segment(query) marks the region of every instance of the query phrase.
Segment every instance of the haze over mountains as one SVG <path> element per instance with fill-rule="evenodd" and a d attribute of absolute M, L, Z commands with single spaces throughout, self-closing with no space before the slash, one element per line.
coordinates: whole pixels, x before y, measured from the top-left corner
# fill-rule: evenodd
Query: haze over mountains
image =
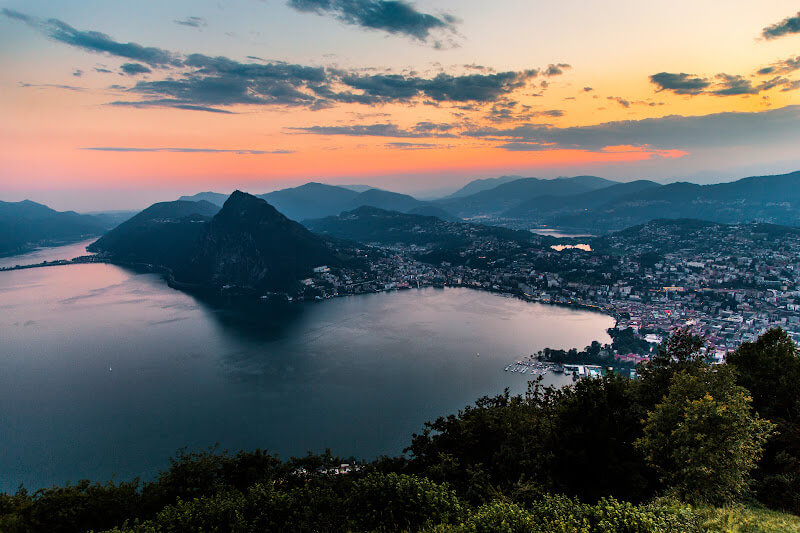
<path fill-rule="evenodd" d="M 800 171 L 784 175 L 751 177 L 728 183 L 705 185 L 680 182 L 663 185 L 645 179 L 623 183 L 592 176 L 581 176 L 551 179 L 504 177 L 474 181 L 447 197 L 424 201 L 405 194 L 362 186 L 337 186 L 313 182 L 256 196 L 287 218 L 317 228 L 321 219 L 355 211 L 364 206 L 387 211 L 436 218 L 447 222 L 468 221 L 520 229 L 529 229 L 541 226 L 599 234 L 619 230 L 655 219 L 695 219 L 728 224 L 755 222 L 800 226 Z M 0 254 L 21 253 L 36 246 L 77 240 L 83 237 L 102 234 L 128 217 L 127 213 L 83 215 L 72 212 L 57 212 L 34 201 L 0 202 Z M 116 250 L 120 254 L 140 254 L 153 229 L 152 223 L 165 208 L 172 223 L 164 234 L 173 233 L 175 242 L 194 234 L 196 222 L 211 218 L 230 197 L 211 191 L 181 197 L 179 201 L 155 204 L 118 227 L 126 236 L 125 246 Z M 161 261 L 169 262 L 171 255 L 180 256 L 180 245 L 166 237 L 148 251 Z M 119 234 L 116 230 L 104 236 L 103 243 L 112 244 Z"/>
<path fill-rule="evenodd" d="M 119 222 L 113 216 L 83 215 L 70 211 L 62 212 L 56 211 L 44 205 L 28 200 L 18 202 L 0 202 L 0 256 L 26 252 L 39 245 L 75 241 L 83 238 L 101 234 Z"/>

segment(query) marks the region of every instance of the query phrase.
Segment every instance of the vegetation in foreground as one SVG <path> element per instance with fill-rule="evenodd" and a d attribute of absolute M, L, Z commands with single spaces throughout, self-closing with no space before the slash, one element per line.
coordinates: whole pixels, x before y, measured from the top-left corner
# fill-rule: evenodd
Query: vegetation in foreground
<path fill-rule="evenodd" d="M 155 480 L 103 484 L 86 482 L 0 497 L 0 532 L 53 531 L 177 532 L 192 531 L 485 531 L 524 532 L 800 531 L 800 378 L 800 359 L 794 342 L 778 328 L 765 333 L 757 342 L 744 344 L 721 367 L 707 364 L 700 340 L 685 332 L 676 332 L 649 364 L 639 367 L 640 380 L 631 380 L 615 375 L 585 380 L 563 389 L 544 388 L 534 383 L 526 395 L 486 397 L 456 414 L 433 421 L 411 440 L 406 456 L 361 463 L 342 474 L 339 459 L 326 454 L 282 461 L 266 452 L 181 452 Z"/>

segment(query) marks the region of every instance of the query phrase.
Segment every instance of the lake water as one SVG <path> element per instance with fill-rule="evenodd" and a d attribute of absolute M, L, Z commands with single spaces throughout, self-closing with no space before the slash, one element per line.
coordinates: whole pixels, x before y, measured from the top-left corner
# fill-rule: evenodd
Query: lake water
<path fill-rule="evenodd" d="M 0 272 L 0 490 L 14 491 L 21 482 L 30 489 L 81 478 L 101 480 L 152 476 L 180 447 L 203 448 L 217 443 L 230 449 L 265 447 L 286 457 L 330 448 L 334 454 L 371 458 L 382 453 L 399 454 L 427 420 L 456 411 L 483 395 L 525 390 L 526 377 L 502 371 L 508 363 L 547 346 L 557 348 L 583 347 L 593 340 L 609 342 L 605 329 L 614 325 L 611 317 L 591 312 L 527 303 L 493 294 L 457 288 L 415 290 L 341 298 L 318 303 L 286 305 L 276 310 L 257 303 L 244 310 L 209 303 L 168 287 L 159 277 L 105 264 L 85 264 Z M 563 384 L 565 377 L 550 374 L 545 382 Z"/>
<path fill-rule="evenodd" d="M 95 237 L 89 239 L 67 245 L 54 247 L 44 247 L 38 248 L 27 253 L 4 257 L 0 257 L 0 268 L 28 265 L 39 264 L 45 261 L 52 261 L 68 259 L 72 259 L 81 256 L 90 255 L 85 248 L 98 239 Z"/>

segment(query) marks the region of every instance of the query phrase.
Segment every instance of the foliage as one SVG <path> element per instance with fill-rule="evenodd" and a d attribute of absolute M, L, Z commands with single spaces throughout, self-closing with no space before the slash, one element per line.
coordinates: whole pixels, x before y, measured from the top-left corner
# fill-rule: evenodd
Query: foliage
<path fill-rule="evenodd" d="M 748 489 L 750 471 L 754 469 L 761 456 L 764 445 L 774 425 L 752 414 L 751 400 L 746 389 L 735 384 L 735 377 L 731 368 L 722 367 L 717 369 L 706 369 L 696 374 L 682 372 L 674 377 L 665 400 L 648 414 L 643 437 L 635 443 L 644 452 L 649 463 L 656 467 L 662 480 L 683 499 L 693 502 L 726 503 L 744 495 Z"/>
<path fill-rule="evenodd" d="M 0 532 L 109 530 L 118 532 L 193 531 L 617 531 L 628 532 L 797 530 L 797 520 L 756 507 L 692 508 L 686 502 L 705 505 L 747 501 L 753 476 L 760 500 L 775 507 L 797 510 L 800 448 L 798 434 L 800 365 L 794 345 L 784 332 L 775 329 L 729 356 L 730 365 L 712 366 L 705 361 L 701 341 L 685 331 L 675 332 L 649 364 L 639 366 L 640 380 L 629 380 L 613 373 L 556 390 L 534 382 L 526 395 L 485 397 L 457 413 L 426 424 L 422 432 L 412 437 L 408 457 L 383 457 L 369 463 L 347 460 L 355 467 L 348 474 L 336 473 L 341 460 L 328 452 L 283 461 L 263 450 L 233 453 L 212 449 L 196 452 L 181 451 L 153 481 L 97 484 L 87 481 L 35 491 L 0 495 Z M 765 418 L 775 419 L 778 433 L 769 439 L 772 426 Z M 658 499 L 668 493 L 675 499 Z M 759 460 L 766 441 L 766 454 Z"/>
<path fill-rule="evenodd" d="M 783 330 L 773 329 L 761 336 L 756 342 L 742 344 L 726 361 L 737 369 L 737 382 L 750 391 L 753 398 L 753 406 L 759 414 L 776 424 L 776 432 L 766 445 L 765 454 L 756 473 L 756 490 L 760 500 L 768 505 L 800 514 L 800 385 L 800 355 L 794 342 Z"/>

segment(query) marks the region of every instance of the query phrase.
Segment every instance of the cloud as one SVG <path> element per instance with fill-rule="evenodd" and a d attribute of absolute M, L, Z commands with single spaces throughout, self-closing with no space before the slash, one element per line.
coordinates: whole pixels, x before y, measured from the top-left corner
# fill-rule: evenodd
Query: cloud
<path fill-rule="evenodd" d="M 70 45 L 93 53 L 104 53 L 114 56 L 138 61 L 156 67 L 172 65 L 178 65 L 179 61 L 173 53 L 159 48 L 151 47 L 145 47 L 135 43 L 124 43 L 116 41 L 106 34 L 95 31 L 80 31 L 57 19 L 42 19 L 4 8 L 0 12 L 6 17 L 23 22 L 44 34 L 52 40 Z"/>
<path fill-rule="evenodd" d="M 681 73 L 672 73 L 662 72 L 650 76 L 650 81 L 659 87 L 658 91 L 668 90 L 680 95 L 692 95 L 700 93 L 711 84 L 706 78 L 695 77 L 691 74 Z"/>
<path fill-rule="evenodd" d="M 424 77 L 414 74 L 368 74 L 361 71 L 306 66 L 279 61 L 265 61 L 256 57 L 254 62 L 241 62 L 225 57 L 213 57 L 197 53 L 184 55 L 135 43 L 121 43 L 100 32 L 78 30 L 56 19 L 43 20 L 4 8 L 2 15 L 20 21 L 38 30 L 52 39 L 92 52 L 103 53 L 130 60 L 121 66 L 122 72 L 130 76 L 158 71 L 164 73 L 159 79 L 138 80 L 133 86 L 118 88 L 138 100 L 119 100 L 110 104 L 138 108 L 166 107 L 215 112 L 229 112 L 221 108 L 238 105 L 275 106 L 300 106 L 312 109 L 323 109 L 339 104 L 357 103 L 366 105 L 419 102 L 435 105 L 442 103 L 467 104 L 493 102 L 527 86 L 540 73 L 538 69 L 458 75 L 442 72 L 432 77 Z M 362 6 L 362 0 L 333 0 L 321 3 L 304 1 L 303 5 Z M 569 65 L 561 63 L 549 66 L 544 72 L 552 75 Z M 98 72 L 110 72 L 102 65 Z M 378 2 L 383 7 L 393 2 Z"/>
<path fill-rule="evenodd" d="M 174 23 L 180 25 L 188 27 L 197 28 L 205 27 L 208 25 L 206 19 L 202 18 L 204 17 L 191 16 L 183 19 L 177 20 L 173 20 Z"/>
<path fill-rule="evenodd" d="M 456 20 L 453 16 L 446 14 L 436 16 L 420 12 L 409 3 L 401 0 L 289 0 L 288 4 L 291 8 L 303 12 L 313 12 L 319 14 L 329 14 L 346 23 L 368 29 L 385 31 L 391 34 L 402 34 L 423 41 L 428 40 L 431 32 L 437 30 L 442 30 L 454 33 Z"/>
<path fill-rule="evenodd" d="M 186 148 L 164 147 L 149 148 L 133 147 L 86 147 L 81 150 L 109 152 L 159 152 L 182 153 L 230 153 L 242 155 L 290 154 L 295 152 L 288 150 L 274 150 L 266 151 L 262 150 L 240 149 L 220 149 L 198 148 Z"/>
<path fill-rule="evenodd" d="M 785 59 L 774 63 L 757 71 L 757 74 L 761 75 L 778 74 L 787 74 L 795 71 L 800 70 L 800 56 Z"/>
<path fill-rule="evenodd" d="M 437 148 L 438 145 L 431 143 L 423 143 L 401 142 L 392 142 L 384 144 L 385 147 L 395 149 L 411 150 L 430 149 Z"/>
<path fill-rule="evenodd" d="M 564 63 L 560 63 L 558 64 L 551 64 L 541 73 L 544 75 L 550 77 L 559 75 L 563 75 L 565 69 L 570 69 L 571 65 Z"/>
<path fill-rule="evenodd" d="M 734 75 L 723 73 L 718 74 L 710 78 L 693 77 L 694 75 L 682 73 L 678 74 L 664 72 L 650 76 L 650 80 L 659 87 L 658 92 L 666 90 L 682 95 L 697 96 L 697 95 L 728 96 L 754 95 L 780 86 L 783 91 L 793 90 L 797 88 L 797 82 L 780 76 L 757 83 L 741 75 Z M 757 73 L 763 75 L 781 71 L 778 67 L 760 69 Z M 783 62 L 785 71 L 789 71 L 791 59 Z"/>
<path fill-rule="evenodd" d="M 762 35 L 764 38 L 769 40 L 778 38 L 787 35 L 800 33 L 800 11 L 797 15 L 788 17 L 778 23 L 768 26 L 762 30 Z"/>
<path fill-rule="evenodd" d="M 137 63 L 123 63 L 120 68 L 124 74 L 129 75 L 136 75 L 148 73 L 152 73 L 151 69 L 141 64 Z"/>
<path fill-rule="evenodd" d="M 508 141 L 499 147 L 509 150 L 523 150 L 572 149 L 599 150 L 611 146 L 644 146 L 662 149 L 693 150 L 701 148 L 784 144 L 795 139 L 800 141 L 800 106 L 788 106 L 782 108 L 760 112 L 733 112 L 694 116 L 674 115 L 643 120 L 610 122 L 595 125 L 561 128 L 530 124 L 505 129 L 493 128 L 472 128 L 461 133 L 465 136 L 493 140 Z"/>
<path fill-rule="evenodd" d="M 435 137 L 453 137 L 453 134 L 445 133 L 435 133 L 426 126 L 418 130 L 406 130 L 399 128 L 396 124 L 388 123 L 378 123 L 380 124 L 336 126 L 316 126 L 297 128 L 290 128 L 291 130 L 308 134 L 322 135 L 365 136 L 404 138 Z"/>
<path fill-rule="evenodd" d="M 432 78 L 424 78 L 391 74 L 362 75 L 350 74 L 341 78 L 342 83 L 348 87 L 362 91 L 363 95 L 377 102 L 408 100 L 418 96 L 427 97 L 437 102 L 489 102 L 524 86 L 539 74 L 537 69 L 489 74 L 471 74 L 459 76 L 441 73 Z"/>

